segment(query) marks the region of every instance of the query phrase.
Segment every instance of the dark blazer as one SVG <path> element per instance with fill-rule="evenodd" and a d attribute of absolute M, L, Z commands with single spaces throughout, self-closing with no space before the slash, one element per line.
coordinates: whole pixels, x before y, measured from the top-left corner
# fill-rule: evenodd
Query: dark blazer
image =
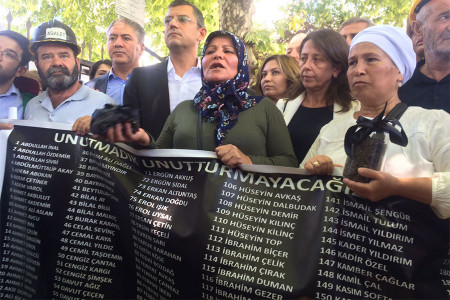
<path fill-rule="evenodd" d="M 127 82 L 124 92 L 124 105 L 130 105 L 140 110 L 140 124 L 142 128 L 151 134 L 154 139 L 158 138 L 165 122 L 170 113 L 170 103 L 167 71 L 168 59 L 164 62 L 149 66 L 134 68 Z"/>
<path fill-rule="evenodd" d="M 109 72 L 108 73 L 102 76 L 97 77 L 86 83 L 87 86 L 94 89 L 106 94 L 107 89 Z"/>

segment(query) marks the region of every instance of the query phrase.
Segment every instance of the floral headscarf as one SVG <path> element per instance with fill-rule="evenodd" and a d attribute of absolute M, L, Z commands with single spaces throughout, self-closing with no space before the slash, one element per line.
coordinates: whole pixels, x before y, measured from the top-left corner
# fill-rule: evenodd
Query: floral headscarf
<path fill-rule="evenodd" d="M 209 44 L 213 38 L 220 36 L 230 36 L 234 46 L 238 57 L 238 73 L 234 78 L 221 83 L 216 83 L 205 81 L 202 65 L 202 86 L 200 90 L 196 95 L 194 99 L 194 103 L 206 122 L 212 122 L 219 118 L 219 123 L 215 132 L 215 142 L 217 146 L 221 145 L 226 135 L 237 122 L 237 117 L 239 113 L 256 105 L 264 97 L 260 96 L 252 96 L 247 93 L 247 89 L 249 82 L 249 66 L 246 49 L 244 43 L 233 34 L 225 31 L 215 31 L 210 34 L 205 43 L 202 53 L 202 60 Z"/>

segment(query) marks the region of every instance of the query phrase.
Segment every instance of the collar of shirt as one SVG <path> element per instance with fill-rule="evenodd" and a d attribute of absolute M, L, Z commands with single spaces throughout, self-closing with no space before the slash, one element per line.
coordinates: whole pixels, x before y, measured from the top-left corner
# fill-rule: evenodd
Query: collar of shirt
<path fill-rule="evenodd" d="M 405 83 L 409 86 L 426 83 L 427 84 L 433 84 L 431 85 L 439 84 L 437 85 L 442 84 L 448 82 L 450 82 L 450 73 L 449 73 L 443 78 L 438 82 L 438 81 L 434 79 L 429 77 L 423 73 L 422 74 L 421 68 L 425 63 L 425 59 L 422 59 L 416 63 L 416 68 L 415 68 L 413 76 Z"/>
<path fill-rule="evenodd" d="M 19 91 L 15 86 L 13 82 L 10 87 L 6 93 L 0 95 L 0 99 L 2 97 L 14 96 L 19 94 Z"/>
<path fill-rule="evenodd" d="M 111 81 L 113 79 L 117 79 L 121 81 L 126 83 L 128 81 L 129 77 L 131 74 L 130 72 L 127 76 L 127 80 L 126 81 L 122 81 L 124 80 L 118 76 L 114 74 L 113 69 L 113 68 L 112 66 L 108 74 L 108 81 Z"/>
<path fill-rule="evenodd" d="M 108 83 L 106 91 L 106 94 L 116 101 L 117 104 L 122 105 L 123 103 L 123 95 L 125 86 L 128 80 L 131 73 L 127 75 L 127 77 L 126 81 L 114 74 L 113 69 L 114 68 L 111 68 L 108 77 Z"/>
<path fill-rule="evenodd" d="M 176 79 L 181 79 L 181 77 L 176 74 L 175 71 L 173 64 L 169 56 L 168 60 L 167 71 L 169 77 L 171 76 Z M 191 71 L 197 72 L 201 72 L 201 60 L 198 56 L 197 58 L 197 65 L 196 67 L 192 67 L 186 74 Z"/>
<path fill-rule="evenodd" d="M 174 67 L 169 57 L 167 69 L 170 108 L 171 112 L 181 101 L 186 100 L 190 100 L 194 98 L 194 97 L 200 89 L 201 85 L 201 69 L 200 60 L 201 59 L 197 58 L 197 66 L 193 67 L 189 70 L 181 77 L 176 74 Z"/>
<path fill-rule="evenodd" d="M 82 84 L 81 85 L 77 92 L 67 99 L 62 102 L 58 107 L 54 109 L 50 98 L 48 94 L 48 88 L 47 90 L 43 92 L 43 96 L 41 100 L 40 98 L 39 101 L 43 107 L 47 109 L 50 112 L 56 110 L 67 102 L 72 101 L 80 101 L 87 97 L 89 94 L 89 90 L 90 88 Z"/>

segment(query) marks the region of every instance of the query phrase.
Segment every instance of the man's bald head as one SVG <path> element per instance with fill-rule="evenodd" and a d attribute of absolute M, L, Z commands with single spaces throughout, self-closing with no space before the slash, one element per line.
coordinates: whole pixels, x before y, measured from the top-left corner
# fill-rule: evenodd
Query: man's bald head
<path fill-rule="evenodd" d="M 307 35 L 304 33 L 298 33 L 292 38 L 286 50 L 286 54 L 294 58 L 299 62 L 299 49 L 301 44 L 303 40 Z"/>

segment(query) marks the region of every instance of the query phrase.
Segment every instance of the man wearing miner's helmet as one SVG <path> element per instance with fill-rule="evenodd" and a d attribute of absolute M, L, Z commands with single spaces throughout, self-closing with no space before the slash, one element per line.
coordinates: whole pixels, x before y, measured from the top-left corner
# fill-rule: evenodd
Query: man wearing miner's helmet
<path fill-rule="evenodd" d="M 107 103 L 116 103 L 108 96 L 85 86 L 78 80 L 80 69 L 80 60 L 76 57 L 80 52 L 80 48 L 77 43 L 75 35 L 71 28 L 64 24 L 56 20 L 51 20 L 38 26 L 34 32 L 29 48 L 30 52 L 33 54 L 35 63 L 42 82 L 48 87 L 46 91 L 31 100 L 26 107 L 24 119 L 50 122 L 73 123 L 73 130 L 80 134 L 85 134 L 89 133 L 90 117 L 96 108 L 101 108 Z"/>

